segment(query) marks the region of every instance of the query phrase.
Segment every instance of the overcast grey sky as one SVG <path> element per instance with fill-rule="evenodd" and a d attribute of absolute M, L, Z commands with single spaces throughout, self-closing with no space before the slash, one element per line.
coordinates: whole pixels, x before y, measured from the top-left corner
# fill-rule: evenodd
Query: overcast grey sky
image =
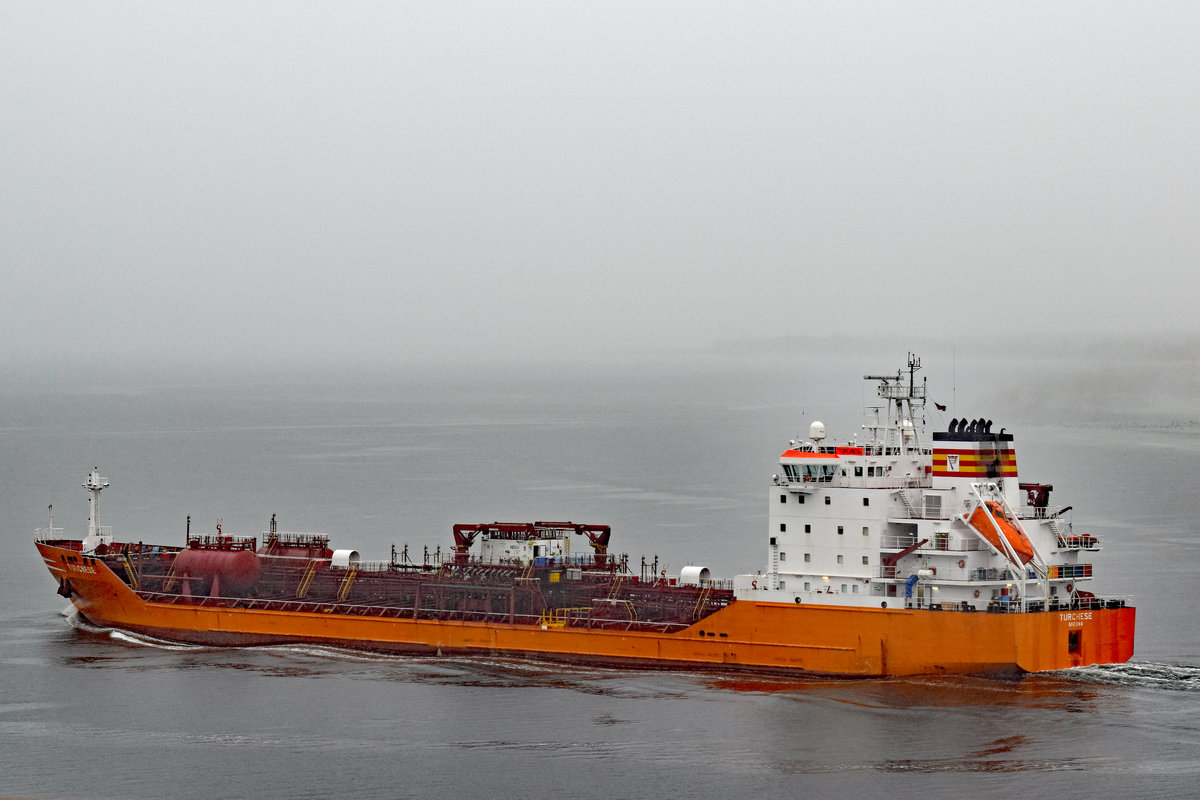
<path fill-rule="evenodd" d="M 74 358 L 91 339 L 115 359 L 389 359 L 591 357 L 706 348 L 729 339 L 849 333 L 904 337 L 910 332 L 1055 334 L 1056 340 L 1124 332 L 1183 338 L 1200 333 L 1200 3 L 509 2 L 505 3 L 66 3 L 5 1 L 0 7 L 0 361 Z"/>

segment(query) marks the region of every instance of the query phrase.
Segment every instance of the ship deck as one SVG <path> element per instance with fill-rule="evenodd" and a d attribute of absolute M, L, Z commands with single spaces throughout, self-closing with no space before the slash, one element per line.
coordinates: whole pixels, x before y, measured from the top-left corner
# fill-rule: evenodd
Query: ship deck
<path fill-rule="evenodd" d="M 256 554 L 257 570 L 252 585 L 243 590 L 228 588 L 236 583 L 228 576 L 223 584 L 209 575 L 178 575 L 174 568 L 182 548 L 123 543 L 110 546 L 105 554 L 96 557 L 145 602 L 171 606 L 321 613 L 393 619 L 473 622 L 517 626 L 552 627 L 664 633 L 681 630 L 734 602 L 733 590 L 712 584 L 688 585 L 662 579 L 646 580 L 623 570 L 623 559 L 571 559 L 562 564 L 545 558 L 543 564 L 496 564 L 467 559 L 437 564 L 403 565 L 390 562 L 355 562 L 336 567 L 328 558 Z M 51 546 L 78 550 L 78 541 L 52 541 Z M 235 554 L 237 550 L 216 551 Z"/>

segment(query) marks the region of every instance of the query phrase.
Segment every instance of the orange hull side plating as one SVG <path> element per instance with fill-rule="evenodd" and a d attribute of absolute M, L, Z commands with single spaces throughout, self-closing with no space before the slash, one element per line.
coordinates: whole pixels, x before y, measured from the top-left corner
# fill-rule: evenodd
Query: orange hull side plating
<path fill-rule="evenodd" d="M 1132 656 L 1135 608 L 1122 608 L 1026 613 L 995 613 L 793 605 L 740 600 L 677 633 L 622 632 L 559 627 L 370 617 L 340 613 L 334 604 L 316 612 L 240 609 L 201 601 L 173 604 L 144 601 L 99 560 L 85 558 L 70 564 L 60 557 L 78 554 L 39 542 L 38 549 L 60 585 L 69 580 L 72 602 L 89 622 L 176 641 L 221 645 L 308 642 L 370 650 L 418 653 L 475 653 L 529 655 L 582 663 L 617 663 L 674 667 L 699 666 L 856 676 L 1031 672 L 1126 661 Z"/>

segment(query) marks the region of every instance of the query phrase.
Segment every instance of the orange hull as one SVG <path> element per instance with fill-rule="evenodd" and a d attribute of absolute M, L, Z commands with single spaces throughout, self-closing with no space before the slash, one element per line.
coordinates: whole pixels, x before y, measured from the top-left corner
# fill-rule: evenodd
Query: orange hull
<path fill-rule="evenodd" d="M 141 598 L 102 563 L 92 558 L 66 564 L 59 556 L 75 554 L 39 542 L 38 547 L 55 578 L 71 580 L 73 604 L 90 622 L 176 641 L 233 646 L 291 642 L 319 643 L 373 650 L 422 653 L 523 653 L 576 662 L 702 666 L 860 676 L 1029 672 L 1126 661 L 1133 655 L 1134 608 L 996 614 L 922 610 L 803 606 L 740 600 L 677 633 L 621 632 L 521 625 L 366 617 L 339 613 L 335 605 L 318 612 L 275 611 L 192 604 L 151 603 Z"/>

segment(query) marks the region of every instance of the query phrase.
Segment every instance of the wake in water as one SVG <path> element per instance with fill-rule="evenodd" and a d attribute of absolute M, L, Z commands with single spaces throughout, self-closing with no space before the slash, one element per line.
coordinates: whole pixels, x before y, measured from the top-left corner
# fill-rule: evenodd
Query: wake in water
<path fill-rule="evenodd" d="M 472 656 L 418 656 L 379 652 L 327 645 L 303 643 L 260 645 L 239 647 L 202 645 L 163 639 L 127 630 L 95 626 L 71 607 L 63 611 L 69 626 L 78 631 L 127 645 L 168 652 L 257 653 L 288 660 L 303 661 L 345 662 L 406 667 L 433 668 L 449 677 L 462 672 L 498 672 L 527 675 L 534 678 L 544 674 L 557 676 L 566 672 L 599 676 L 622 674 L 619 668 L 587 667 L 533 659 L 509 658 L 486 655 Z"/>
<path fill-rule="evenodd" d="M 1200 691 L 1200 667 L 1195 666 L 1132 662 L 1123 664 L 1082 667 L 1073 669 L 1063 674 L 1071 678 L 1087 680 L 1092 682 L 1143 688 L 1156 688 L 1175 691 Z"/>
<path fill-rule="evenodd" d="M 175 651 L 201 651 L 214 649 L 198 645 L 165 640 L 119 629 L 99 627 L 93 624 L 76 611 L 72 614 L 68 614 L 69 609 L 63 612 L 69 626 L 84 633 L 107 637 L 118 642 L 164 650 Z"/>

